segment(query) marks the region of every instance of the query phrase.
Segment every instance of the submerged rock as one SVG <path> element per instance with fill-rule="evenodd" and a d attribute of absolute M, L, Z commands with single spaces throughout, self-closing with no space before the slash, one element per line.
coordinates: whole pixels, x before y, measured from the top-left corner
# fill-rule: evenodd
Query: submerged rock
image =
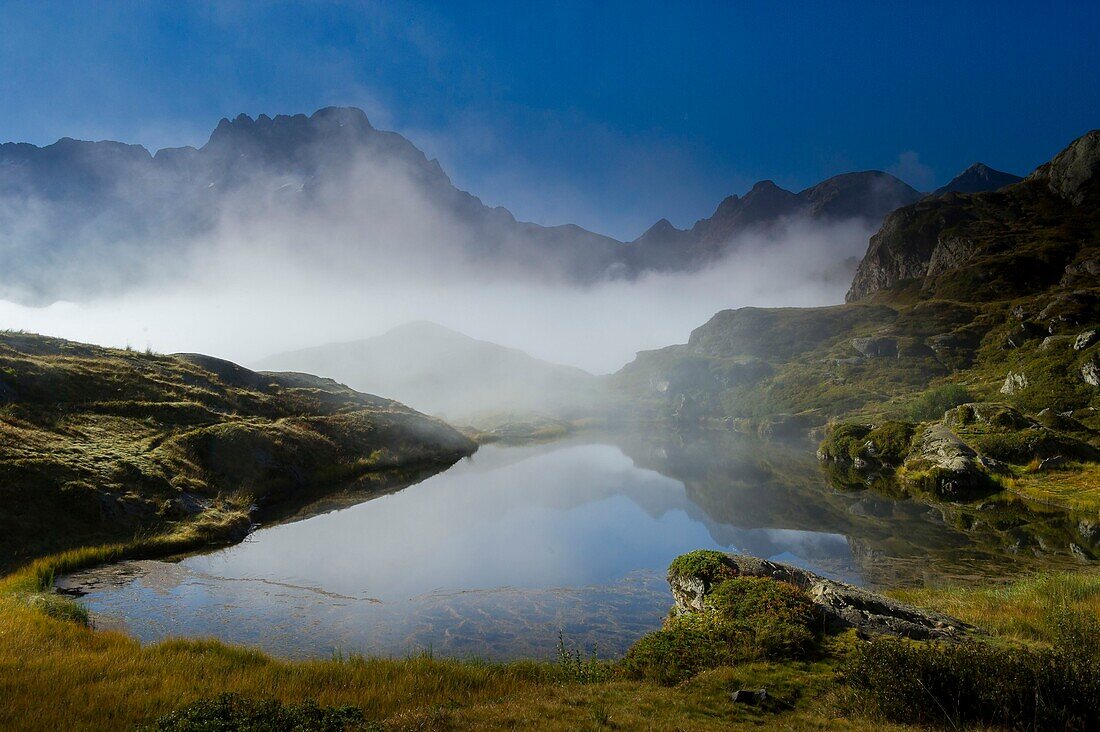
<path fill-rule="evenodd" d="M 854 628 L 863 633 L 874 635 L 889 635 L 916 639 L 959 640 L 976 631 L 974 627 L 956 618 L 910 605 L 858 587 L 826 578 L 800 568 L 746 555 L 727 555 L 716 552 L 705 552 L 707 562 L 674 562 L 667 577 L 675 600 L 675 612 L 680 614 L 703 611 L 705 598 L 712 588 L 725 579 L 741 576 L 766 578 L 790 584 L 803 590 L 822 614 L 830 630 Z"/>

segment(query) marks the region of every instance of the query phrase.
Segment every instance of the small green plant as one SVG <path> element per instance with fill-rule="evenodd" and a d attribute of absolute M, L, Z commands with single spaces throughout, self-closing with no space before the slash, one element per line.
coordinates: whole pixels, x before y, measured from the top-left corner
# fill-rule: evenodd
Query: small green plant
<path fill-rule="evenodd" d="M 713 550 L 695 550 L 676 557 L 670 565 L 668 572 L 670 576 L 693 577 L 703 580 L 708 586 L 735 576 L 736 570 L 732 562 L 727 555 L 722 552 Z"/>
<path fill-rule="evenodd" d="M 310 701 L 287 705 L 275 699 L 257 700 L 234 694 L 223 694 L 216 697 L 201 699 L 181 709 L 163 716 L 144 728 L 145 732 L 301 732 L 344 732 L 348 730 L 382 730 L 380 726 L 367 723 L 361 710 L 352 706 L 329 707 Z"/>
<path fill-rule="evenodd" d="M 947 384 L 924 392 L 911 403 L 908 410 L 909 417 L 914 421 L 927 421 L 940 419 L 946 411 L 962 404 L 974 401 L 973 397 L 965 387 L 957 384 Z"/>
<path fill-rule="evenodd" d="M 559 630 L 558 639 L 558 672 L 562 680 L 568 683 L 575 683 L 586 684 L 602 682 L 608 678 L 610 669 L 609 664 L 598 659 L 598 648 L 594 645 L 590 655 L 586 658 L 579 649 L 570 649 L 566 643 L 563 632 Z"/>
<path fill-rule="evenodd" d="M 91 623 L 89 612 L 84 605 L 61 595 L 48 593 L 46 594 L 37 594 L 32 596 L 29 603 L 33 608 L 54 619 L 72 622 L 85 627 L 90 627 Z"/>

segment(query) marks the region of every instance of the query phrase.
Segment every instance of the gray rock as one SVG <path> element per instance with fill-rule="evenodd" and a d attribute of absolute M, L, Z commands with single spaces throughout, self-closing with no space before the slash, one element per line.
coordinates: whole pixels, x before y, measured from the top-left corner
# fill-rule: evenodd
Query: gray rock
<path fill-rule="evenodd" d="M 1039 347 L 1041 351 L 1047 351 L 1053 348 L 1064 347 L 1069 345 L 1071 339 L 1069 336 L 1061 335 L 1052 335 L 1044 338 Z"/>
<path fill-rule="evenodd" d="M 1089 329 L 1077 335 L 1073 344 L 1073 350 L 1078 351 L 1083 350 L 1087 348 L 1097 341 L 1098 335 L 1100 332 L 1096 329 Z"/>
<path fill-rule="evenodd" d="M 731 693 L 731 698 L 734 703 L 753 705 L 757 705 L 762 703 L 769 697 L 765 688 L 761 688 L 754 690 L 741 689 Z"/>
<path fill-rule="evenodd" d="M 1029 179 L 1045 179 L 1051 191 L 1075 205 L 1080 205 L 1085 201 L 1089 190 L 1094 187 L 1094 179 L 1100 177 L 1100 130 L 1093 130 L 1079 138 L 1050 162 L 1041 166 L 1029 176 Z"/>
<path fill-rule="evenodd" d="M 898 354 L 897 340 L 890 337 L 864 337 L 862 338 L 855 338 L 850 341 L 853 348 L 863 356 L 867 358 L 875 358 L 879 357 L 896 358 Z"/>
<path fill-rule="evenodd" d="M 1007 395 L 1013 395 L 1028 387 L 1029 383 L 1025 374 L 1021 373 L 1009 372 L 1007 375 L 1004 383 L 999 392 Z"/>
<path fill-rule="evenodd" d="M 1081 285 L 1088 286 L 1093 284 L 1100 275 L 1100 258 L 1087 258 L 1071 263 L 1065 267 L 1065 272 L 1060 283 L 1063 286 L 1077 286 Z"/>
<path fill-rule="evenodd" d="M 1082 366 L 1081 371 L 1082 377 L 1087 384 L 1100 387 L 1100 358 L 1094 356 Z"/>
<path fill-rule="evenodd" d="M 1038 467 L 1038 471 L 1044 471 L 1061 467 L 1067 464 L 1069 460 L 1064 456 L 1058 455 L 1047 458 L 1041 460 Z"/>
<path fill-rule="evenodd" d="M 960 497 L 987 486 L 989 481 L 976 452 L 965 443 L 944 424 L 935 424 L 926 429 L 918 439 L 906 462 L 907 466 L 923 469 L 927 474 L 925 487 L 938 495 L 949 498 Z"/>
<path fill-rule="evenodd" d="M 746 555 L 727 555 L 733 576 L 765 577 L 790 584 L 804 590 L 822 613 L 828 628 L 835 630 L 850 628 L 872 635 L 889 635 L 924 640 L 931 639 L 953 641 L 961 640 L 978 629 L 956 618 L 910 605 L 858 587 L 826 578 L 796 567 Z M 710 589 L 704 579 L 670 574 L 668 580 L 676 603 L 675 612 L 684 613 L 702 611 L 704 598 Z"/>

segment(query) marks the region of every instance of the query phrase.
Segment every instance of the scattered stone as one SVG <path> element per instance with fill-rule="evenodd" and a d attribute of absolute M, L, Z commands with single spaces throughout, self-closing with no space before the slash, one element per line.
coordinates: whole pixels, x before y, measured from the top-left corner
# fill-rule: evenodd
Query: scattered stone
<path fill-rule="evenodd" d="M 1094 356 L 1082 366 L 1081 371 L 1082 376 L 1085 382 L 1093 386 L 1100 386 L 1100 358 Z"/>
<path fill-rule="evenodd" d="M 1044 338 L 1039 347 L 1040 351 L 1047 351 L 1056 347 L 1068 345 L 1070 340 L 1070 336 L 1058 335 L 1052 335 Z"/>
<path fill-rule="evenodd" d="M 1025 374 L 1021 373 L 1009 372 L 1001 389 L 1000 393 L 1008 395 L 1013 395 L 1026 388 L 1029 384 L 1028 380 Z"/>
<path fill-rule="evenodd" d="M 1098 336 L 1100 333 L 1097 329 L 1090 329 L 1078 334 L 1073 343 L 1073 350 L 1078 351 L 1083 350 L 1087 348 L 1097 341 Z"/>
<path fill-rule="evenodd" d="M 1065 466 L 1068 462 L 1068 460 L 1065 456 L 1057 455 L 1041 460 L 1037 470 L 1044 471 Z"/>
<path fill-rule="evenodd" d="M 753 705 L 757 705 L 762 703 L 769 697 L 765 688 L 761 688 L 754 690 L 741 689 L 731 693 L 731 698 L 734 703 Z"/>
<path fill-rule="evenodd" d="M 1025 321 L 1013 328 L 1005 338 L 1004 348 L 1020 348 L 1028 341 L 1035 339 L 1045 332 L 1043 328 L 1031 322 Z"/>
<path fill-rule="evenodd" d="M 854 349 L 866 358 L 876 358 L 880 357 L 895 358 L 898 356 L 898 348 L 896 339 L 889 337 L 864 337 L 851 339 L 850 343 Z"/>

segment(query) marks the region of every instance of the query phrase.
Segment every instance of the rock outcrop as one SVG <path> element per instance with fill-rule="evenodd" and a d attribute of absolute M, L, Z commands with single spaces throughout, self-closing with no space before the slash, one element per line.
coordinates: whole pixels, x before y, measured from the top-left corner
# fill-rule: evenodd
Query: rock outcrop
<path fill-rule="evenodd" d="M 724 555 L 722 573 L 726 577 L 746 576 L 768 578 L 793 585 L 805 591 L 821 612 L 831 630 L 854 628 L 869 635 L 887 635 L 925 640 L 929 639 L 957 641 L 976 631 L 974 627 L 956 618 L 919 608 L 852 585 L 832 580 L 796 567 L 746 555 Z M 676 573 L 674 564 L 668 576 L 677 614 L 703 611 L 705 597 L 715 583 L 713 575 Z"/>
<path fill-rule="evenodd" d="M 982 465 L 976 452 L 944 424 L 936 424 L 927 428 L 918 437 L 909 458 L 906 462 L 906 467 L 925 476 L 920 482 L 937 495 L 948 498 L 955 498 L 965 496 L 988 485 L 989 478 Z"/>
<path fill-rule="evenodd" d="M 1082 205 L 1088 197 L 1097 191 L 1100 178 L 1100 130 L 1093 130 L 1074 141 L 1070 146 L 1051 161 L 1041 166 L 1027 178 L 1046 182 L 1050 190 L 1074 205 Z"/>
<path fill-rule="evenodd" d="M 1021 181 L 1002 188 L 964 195 L 934 195 L 890 213 L 870 242 L 846 298 L 848 302 L 860 301 L 912 279 L 920 283 L 922 294 L 956 297 L 1000 298 L 1005 284 L 1040 290 L 1055 284 L 1061 276 L 1073 282 L 1095 265 L 1090 256 L 1080 261 L 1067 261 L 1063 251 L 1053 260 L 1035 258 L 1033 269 L 1021 269 L 1003 254 L 1047 239 L 1051 220 L 1078 220 L 1082 230 L 1095 230 L 1095 207 L 1091 205 L 1100 195 L 1100 130 L 1092 131 L 1072 142 L 1065 150 Z M 952 278 L 946 276 L 966 266 L 976 270 L 968 276 Z M 1088 244 L 1088 238 L 1077 241 L 1078 248 Z"/>

